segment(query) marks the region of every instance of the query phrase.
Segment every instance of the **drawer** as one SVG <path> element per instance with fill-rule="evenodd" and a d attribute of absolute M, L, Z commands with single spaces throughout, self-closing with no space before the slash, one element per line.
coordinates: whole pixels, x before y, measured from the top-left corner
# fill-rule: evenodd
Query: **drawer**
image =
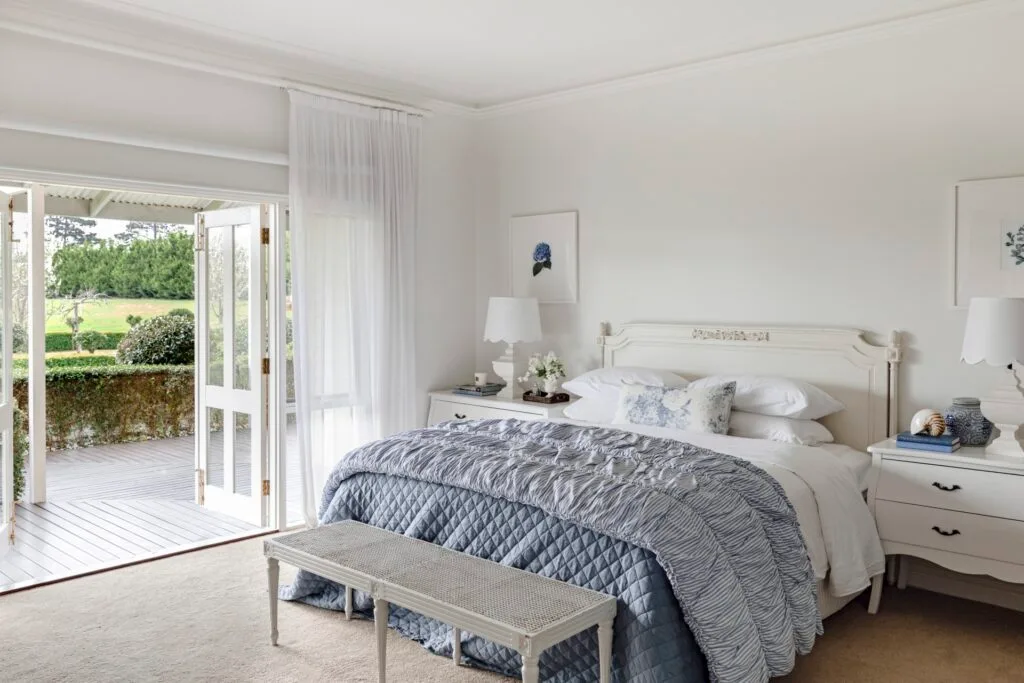
<path fill-rule="evenodd" d="M 1014 475 L 959 468 L 892 460 L 883 460 L 875 498 L 886 500 L 987 515 L 1024 521 L 1024 477 Z"/>
<path fill-rule="evenodd" d="M 433 425 L 443 421 L 454 420 L 498 419 L 513 418 L 524 420 L 533 420 L 540 419 L 544 416 L 538 414 L 515 411 L 509 409 L 488 407 L 465 403 L 432 399 L 428 419 L 428 425 Z"/>
<path fill-rule="evenodd" d="M 875 515 L 879 534 L 884 541 L 898 542 L 983 558 L 1020 564 L 1024 564 L 1024 522 L 1017 521 L 879 500 L 876 504 Z"/>

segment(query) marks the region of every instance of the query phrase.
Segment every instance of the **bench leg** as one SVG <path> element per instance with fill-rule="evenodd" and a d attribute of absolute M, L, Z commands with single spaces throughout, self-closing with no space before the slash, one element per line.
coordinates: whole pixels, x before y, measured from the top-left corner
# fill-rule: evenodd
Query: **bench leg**
<path fill-rule="evenodd" d="M 276 646 L 278 643 L 278 597 L 279 575 L 279 561 L 275 558 L 267 557 L 267 568 L 270 610 L 271 638 L 272 645 Z"/>
<path fill-rule="evenodd" d="M 522 670 L 522 679 L 523 683 L 538 683 L 539 679 L 539 655 L 528 655 L 522 654 L 523 663 Z"/>
<path fill-rule="evenodd" d="M 611 683 L 611 677 L 612 644 L 613 640 L 613 621 L 610 620 L 599 623 L 598 628 L 600 680 L 599 683 Z"/>
<path fill-rule="evenodd" d="M 386 683 L 386 649 L 387 631 L 389 608 L 389 603 L 384 600 L 374 598 L 374 618 L 377 644 L 378 666 L 378 683 Z"/>
<path fill-rule="evenodd" d="M 453 659 L 456 666 L 460 666 L 462 657 L 461 644 L 461 631 L 458 627 L 453 627 Z"/>
<path fill-rule="evenodd" d="M 883 586 L 883 579 L 885 575 L 880 574 L 872 578 L 872 584 L 869 603 L 868 612 L 870 614 L 875 614 L 878 612 Z"/>
<path fill-rule="evenodd" d="M 346 620 L 351 620 L 353 609 L 353 590 L 351 586 L 346 586 L 345 591 L 345 616 Z"/>

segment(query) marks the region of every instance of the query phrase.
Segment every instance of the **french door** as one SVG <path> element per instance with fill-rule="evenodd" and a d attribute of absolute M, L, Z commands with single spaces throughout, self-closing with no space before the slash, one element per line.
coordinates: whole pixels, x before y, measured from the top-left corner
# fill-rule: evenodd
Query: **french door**
<path fill-rule="evenodd" d="M 266 279 L 268 245 L 273 209 L 269 204 L 204 212 L 196 214 L 196 333 L 197 337 L 196 382 L 196 502 L 203 506 L 260 526 L 270 525 L 271 471 L 268 446 L 269 411 L 268 406 L 269 357 L 268 352 Z"/>
<path fill-rule="evenodd" d="M 13 206 L 9 195 L 0 193 L 0 324 L 2 328 L 0 346 L 0 420 L 0 516 L 0 557 L 4 556 L 14 541 L 15 504 L 14 497 L 14 455 L 12 374 L 13 326 L 11 315 L 12 289 L 12 275 L 11 243 L 13 236 Z"/>

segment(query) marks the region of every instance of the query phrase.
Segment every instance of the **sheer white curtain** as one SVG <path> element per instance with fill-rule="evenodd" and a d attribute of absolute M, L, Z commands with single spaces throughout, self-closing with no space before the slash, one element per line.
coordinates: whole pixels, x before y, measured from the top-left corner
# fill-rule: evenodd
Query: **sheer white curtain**
<path fill-rule="evenodd" d="M 290 214 L 297 425 L 303 477 L 303 508 L 307 523 L 314 526 L 324 484 L 334 464 L 355 446 L 415 426 L 414 363 L 414 265 L 420 117 L 292 91 L 290 129 Z"/>

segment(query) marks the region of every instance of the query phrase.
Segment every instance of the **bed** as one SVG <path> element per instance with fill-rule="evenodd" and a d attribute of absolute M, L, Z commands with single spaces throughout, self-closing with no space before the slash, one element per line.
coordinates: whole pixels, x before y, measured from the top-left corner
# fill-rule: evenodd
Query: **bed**
<path fill-rule="evenodd" d="M 354 519 L 618 596 L 613 662 L 615 681 L 763 681 L 791 670 L 797 654 L 807 653 L 822 630 L 821 619 L 845 605 L 885 569 L 876 532 L 861 494 L 864 472 L 857 473 L 857 452 L 892 432 L 900 351 L 895 333 L 885 345 L 870 344 L 858 330 L 643 324 L 627 324 L 613 334 L 604 325 L 598 340 L 602 365 L 662 368 L 692 378 L 727 372 L 784 376 L 813 383 L 844 403 L 847 409 L 823 420 L 845 449 L 783 445 L 725 436 L 668 434 L 651 428 L 508 420 L 451 423 L 397 435 L 356 450 L 341 461 L 328 482 L 319 513 L 320 523 Z M 596 681 L 596 634 L 586 632 L 543 654 L 541 680 Z M 389 625 L 438 654 L 451 655 L 451 628 L 402 609 L 393 611 Z M 333 609 L 344 609 L 344 588 L 303 571 L 280 597 Z M 510 676 L 519 672 L 518 654 L 466 634 L 461 649 L 470 664 Z M 370 597 L 356 593 L 355 610 L 370 613 Z"/>

